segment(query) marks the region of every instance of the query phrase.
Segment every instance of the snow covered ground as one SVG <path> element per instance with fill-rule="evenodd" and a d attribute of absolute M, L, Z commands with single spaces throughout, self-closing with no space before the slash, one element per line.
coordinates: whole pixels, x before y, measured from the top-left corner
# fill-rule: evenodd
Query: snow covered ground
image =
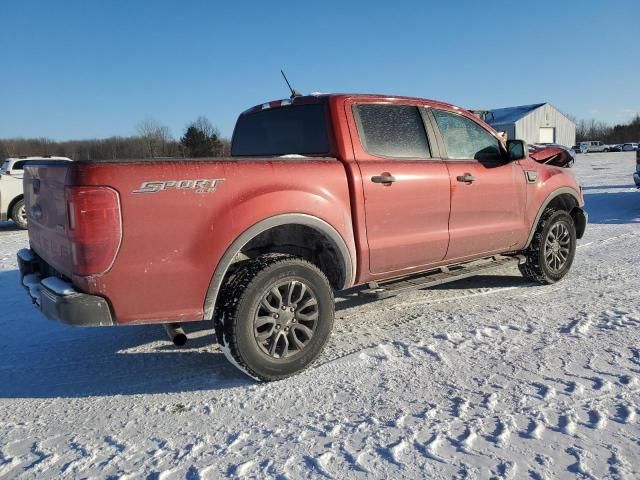
<path fill-rule="evenodd" d="M 214 345 L 210 331 L 196 329 L 186 349 L 171 346 L 160 327 L 74 329 L 46 320 L 33 308 L 19 285 L 14 252 L 27 243 L 26 234 L 0 223 L 0 478 L 71 478 L 84 477 L 188 479 L 231 477 L 284 478 L 640 478 L 640 193 L 632 186 L 633 153 L 579 155 L 575 171 L 584 185 L 590 225 L 579 247 L 573 270 L 560 284 L 542 287 L 524 281 L 512 266 L 475 278 L 374 303 L 362 303 L 350 295 L 339 300 L 336 325 L 330 345 L 314 367 L 293 378 L 270 384 L 257 384 L 230 366 Z"/>

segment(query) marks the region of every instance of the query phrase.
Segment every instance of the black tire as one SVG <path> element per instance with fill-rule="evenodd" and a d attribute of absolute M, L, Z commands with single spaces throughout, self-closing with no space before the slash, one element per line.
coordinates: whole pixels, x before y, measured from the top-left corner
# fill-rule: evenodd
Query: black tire
<path fill-rule="evenodd" d="M 22 229 L 27 229 L 27 223 L 25 207 L 25 200 L 23 199 L 18 200 L 13 206 L 11 210 L 11 218 L 18 227 Z"/>
<path fill-rule="evenodd" d="M 335 305 L 332 289 L 326 276 L 314 265 L 307 261 L 290 255 L 278 254 L 268 254 L 242 263 L 226 281 L 221 293 L 216 310 L 215 321 L 216 331 L 221 348 L 231 363 L 250 376 L 258 380 L 271 381 L 285 378 L 301 371 L 310 365 L 322 351 L 327 342 L 333 326 Z"/>
<path fill-rule="evenodd" d="M 546 209 L 540 219 L 529 248 L 523 252 L 526 257 L 525 263 L 519 265 L 520 272 L 525 278 L 541 284 L 552 284 L 562 279 L 568 272 L 574 260 L 576 247 L 576 233 L 574 221 L 568 212 L 562 210 Z"/>

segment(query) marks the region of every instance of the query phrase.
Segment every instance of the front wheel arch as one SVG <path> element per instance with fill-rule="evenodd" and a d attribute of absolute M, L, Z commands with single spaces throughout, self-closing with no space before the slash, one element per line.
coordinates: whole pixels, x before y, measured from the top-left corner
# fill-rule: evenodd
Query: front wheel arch
<path fill-rule="evenodd" d="M 551 193 L 542 204 L 530 228 L 530 232 L 524 249 L 530 246 L 540 220 L 547 209 L 562 210 L 567 212 L 574 216 L 573 213 L 577 215 L 582 214 L 584 221 L 580 232 L 576 222 L 576 233 L 577 238 L 581 238 L 586 227 L 586 215 L 579 205 L 578 194 L 574 189 L 567 187 L 563 187 Z"/>

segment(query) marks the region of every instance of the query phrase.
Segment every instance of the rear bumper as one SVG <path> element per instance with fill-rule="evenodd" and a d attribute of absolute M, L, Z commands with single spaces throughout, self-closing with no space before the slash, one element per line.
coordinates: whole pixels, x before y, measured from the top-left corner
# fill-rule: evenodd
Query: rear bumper
<path fill-rule="evenodd" d="M 55 276 L 44 276 L 42 272 L 46 272 L 47 268 L 42 268 L 43 263 L 31 249 L 23 249 L 17 252 L 18 263 L 21 277 L 21 282 L 29 294 L 34 304 L 47 318 L 59 321 L 73 326 L 110 326 L 114 324 L 110 309 L 106 300 L 102 297 L 86 294 L 76 291 L 72 285 Z"/>

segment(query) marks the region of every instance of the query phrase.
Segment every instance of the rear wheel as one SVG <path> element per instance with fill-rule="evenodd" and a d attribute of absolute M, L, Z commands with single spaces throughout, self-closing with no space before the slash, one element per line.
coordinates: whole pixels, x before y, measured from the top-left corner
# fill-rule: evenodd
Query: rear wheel
<path fill-rule="evenodd" d="M 25 203 L 24 199 L 21 199 L 17 202 L 16 202 L 12 208 L 11 215 L 11 219 L 15 222 L 17 226 L 23 229 L 27 229 L 27 220 Z"/>
<path fill-rule="evenodd" d="M 325 275 L 314 265 L 300 258 L 281 254 L 269 254 L 244 262 L 229 278 L 221 294 L 216 315 L 216 331 L 224 353 L 231 362 L 241 370 L 254 378 L 267 381 L 281 379 L 301 371 L 312 363 L 322 351 L 330 335 L 334 318 L 334 301 L 332 289 Z"/>
<path fill-rule="evenodd" d="M 568 212 L 551 209 L 546 209 L 540 220 L 530 246 L 524 253 L 527 261 L 519 266 L 520 271 L 524 277 L 541 284 L 552 284 L 563 278 L 568 272 L 573 262 L 576 248 L 576 234 L 574 221 Z"/>

